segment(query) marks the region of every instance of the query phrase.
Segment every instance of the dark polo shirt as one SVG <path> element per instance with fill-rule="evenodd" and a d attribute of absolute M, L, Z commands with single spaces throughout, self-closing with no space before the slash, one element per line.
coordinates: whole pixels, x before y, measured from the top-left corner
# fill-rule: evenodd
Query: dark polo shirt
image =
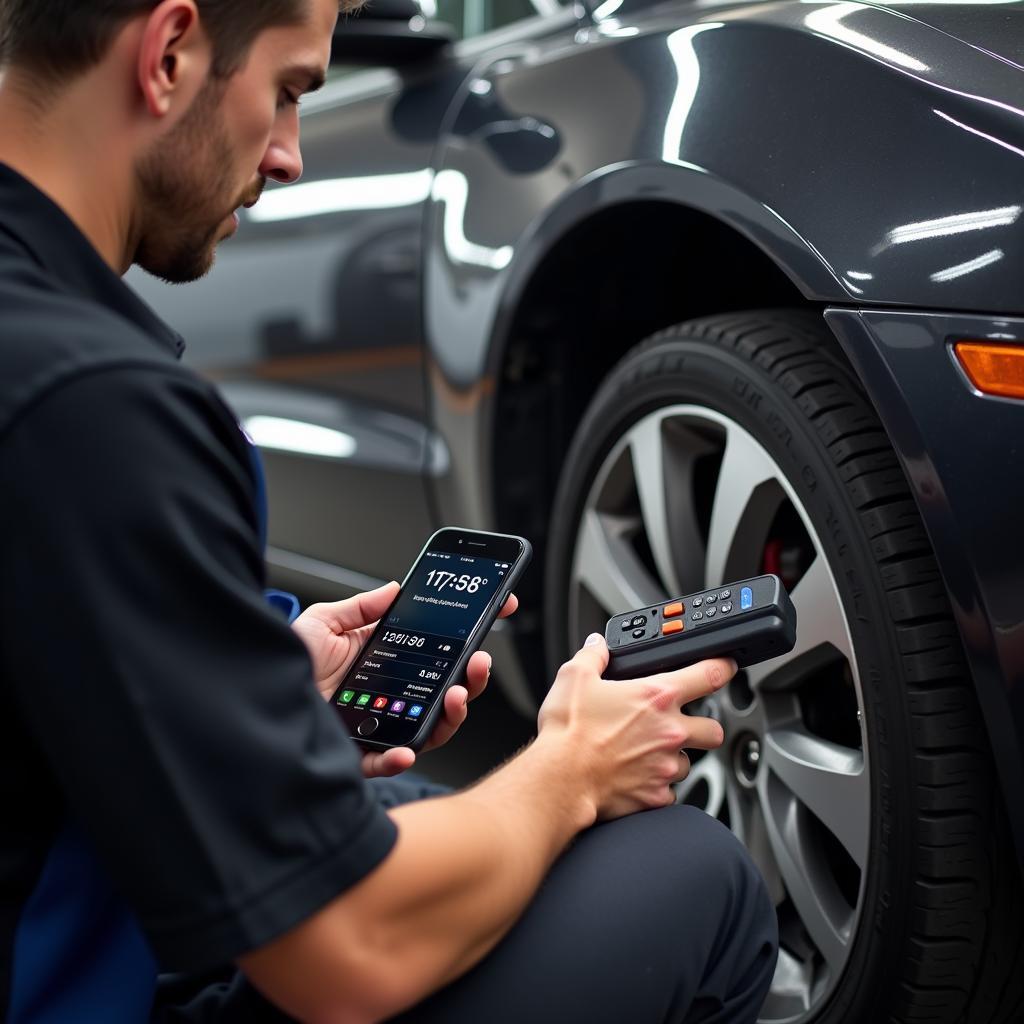
<path fill-rule="evenodd" d="M 19 175 L 0 164 L 0 810 L 0 1018 L 11 1023 L 146 1020 L 157 970 L 199 971 L 229 962 L 296 925 L 372 870 L 391 849 L 396 832 L 362 780 L 357 750 L 313 685 L 308 656 L 287 623 L 265 604 L 259 483 L 246 440 L 213 388 L 179 363 L 183 342 L 110 270 L 61 209 Z"/>

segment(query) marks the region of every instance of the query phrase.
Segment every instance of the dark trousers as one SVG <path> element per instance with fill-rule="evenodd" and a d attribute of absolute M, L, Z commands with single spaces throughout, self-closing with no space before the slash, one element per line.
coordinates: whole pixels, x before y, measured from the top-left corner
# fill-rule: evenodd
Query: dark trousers
<path fill-rule="evenodd" d="M 702 812 L 681 806 L 631 816 L 587 830 L 560 859 L 517 924 L 488 957 L 460 979 L 395 1019 L 393 1024 L 676 1024 L 753 1024 L 772 978 L 777 950 L 776 917 L 760 875 L 732 833 Z M 201 988 L 196 979 L 169 979 L 163 984 L 153 1020 L 160 1023 L 259 1024 L 284 1020 L 240 976 L 209 978 Z M 391 806 L 445 792 L 429 784 L 411 780 L 376 780 L 383 804 Z"/>

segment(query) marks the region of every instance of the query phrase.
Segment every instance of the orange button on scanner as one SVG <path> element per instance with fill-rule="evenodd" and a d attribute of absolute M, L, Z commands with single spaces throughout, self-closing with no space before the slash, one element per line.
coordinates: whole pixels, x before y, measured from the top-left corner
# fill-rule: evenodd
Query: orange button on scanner
<path fill-rule="evenodd" d="M 682 621 L 678 619 L 664 623 L 662 627 L 662 634 L 666 635 L 678 632 L 683 631 L 684 625 Z"/>
<path fill-rule="evenodd" d="M 667 618 L 682 615 L 684 610 L 682 602 L 675 602 L 665 606 L 663 610 L 663 615 Z"/>

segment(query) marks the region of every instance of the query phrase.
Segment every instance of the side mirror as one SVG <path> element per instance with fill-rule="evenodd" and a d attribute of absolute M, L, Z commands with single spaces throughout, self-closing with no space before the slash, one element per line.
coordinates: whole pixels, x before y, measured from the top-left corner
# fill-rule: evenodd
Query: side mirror
<path fill-rule="evenodd" d="M 333 35 L 331 64 L 355 64 L 399 67 L 433 57 L 454 43 L 455 33 L 449 26 L 439 23 L 427 23 L 416 0 L 369 0 L 365 7 L 352 16 L 342 16 Z"/>

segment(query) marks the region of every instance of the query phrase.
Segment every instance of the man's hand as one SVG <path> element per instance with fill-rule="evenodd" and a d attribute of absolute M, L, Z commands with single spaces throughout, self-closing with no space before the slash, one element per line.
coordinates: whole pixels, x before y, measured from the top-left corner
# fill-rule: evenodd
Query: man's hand
<path fill-rule="evenodd" d="M 608 681 L 601 678 L 608 664 L 608 650 L 603 637 L 594 633 L 576 656 L 562 666 L 540 710 L 538 743 L 568 752 L 575 763 L 571 770 L 590 800 L 597 821 L 674 803 L 673 785 L 689 773 L 689 759 L 682 748 L 714 749 L 724 742 L 722 726 L 713 719 L 682 714 L 682 706 L 721 689 L 737 671 L 733 659 L 710 659 L 680 670 L 627 681 Z"/>
<path fill-rule="evenodd" d="M 325 700 L 329 700 L 382 616 L 395 599 L 400 588 L 396 581 L 374 590 L 339 602 L 314 604 L 305 610 L 292 625 L 308 649 L 313 665 L 314 677 L 319 691 Z M 466 719 L 468 702 L 479 696 L 487 685 L 491 663 L 490 655 L 478 651 L 469 660 L 464 685 L 453 685 L 445 694 L 444 713 L 423 750 L 430 750 L 447 742 Z M 412 767 L 416 754 L 408 748 L 394 748 L 388 751 L 367 753 L 363 759 L 363 769 L 367 777 L 396 775 Z M 518 599 L 512 594 L 498 617 L 508 617 L 518 608 Z"/>

